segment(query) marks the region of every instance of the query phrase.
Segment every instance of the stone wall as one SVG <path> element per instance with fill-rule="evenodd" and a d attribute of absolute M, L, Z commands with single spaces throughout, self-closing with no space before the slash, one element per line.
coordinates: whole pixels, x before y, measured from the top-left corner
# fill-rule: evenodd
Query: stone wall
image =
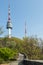
<path fill-rule="evenodd" d="M 23 60 L 23 65 L 43 65 L 43 62 L 37 62 L 33 61 Z"/>

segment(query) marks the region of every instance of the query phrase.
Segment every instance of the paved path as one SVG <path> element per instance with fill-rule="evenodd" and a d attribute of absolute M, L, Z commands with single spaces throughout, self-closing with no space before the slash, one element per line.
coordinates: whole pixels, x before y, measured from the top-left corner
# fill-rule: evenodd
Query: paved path
<path fill-rule="evenodd" d="M 14 62 L 9 63 L 9 65 L 18 65 L 19 62 L 18 61 L 14 61 Z"/>
<path fill-rule="evenodd" d="M 14 61 L 14 62 L 9 63 L 9 65 L 23 65 L 22 62 L 18 61 Z"/>
<path fill-rule="evenodd" d="M 1 65 L 18 65 L 18 61 L 16 61 L 6 64 L 0 64 Z"/>

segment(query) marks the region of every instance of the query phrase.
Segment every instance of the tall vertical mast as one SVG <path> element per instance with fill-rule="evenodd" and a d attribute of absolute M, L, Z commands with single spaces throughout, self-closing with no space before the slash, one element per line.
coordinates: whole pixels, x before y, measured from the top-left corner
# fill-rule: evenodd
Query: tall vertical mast
<path fill-rule="evenodd" d="M 10 4 L 9 2 L 8 9 L 8 21 L 11 22 L 10 13 Z"/>
<path fill-rule="evenodd" d="M 25 20 L 25 38 L 27 34 L 26 22 Z"/>

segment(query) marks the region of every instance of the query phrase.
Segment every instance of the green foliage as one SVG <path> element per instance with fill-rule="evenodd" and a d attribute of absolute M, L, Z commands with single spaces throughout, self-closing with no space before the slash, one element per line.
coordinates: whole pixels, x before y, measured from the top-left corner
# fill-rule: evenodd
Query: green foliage
<path fill-rule="evenodd" d="M 24 52 L 28 57 L 30 59 L 40 59 L 41 51 L 40 47 L 38 45 L 38 39 L 36 38 L 31 38 L 33 37 L 30 38 L 26 37 L 28 38 L 23 38 L 24 42 L 23 49 L 24 47 Z"/>
<path fill-rule="evenodd" d="M 0 58 L 0 64 L 5 63 L 4 59 L 2 58 Z"/>
<path fill-rule="evenodd" d="M 6 48 L 0 48 L 0 60 L 1 58 L 4 59 L 6 61 L 13 59 L 17 59 L 14 57 L 17 56 L 17 51 L 12 51 L 14 50 L 4 47 Z"/>
<path fill-rule="evenodd" d="M 29 59 L 36 59 L 34 60 L 38 59 L 36 60 L 43 59 L 43 47 L 40 47 L 39 43 L 38 38 L 36 38 L 30 37 L 32 38 L 27 37 L 25 38 L 22 39 L 22 40 L 18 38 L 9 38 L 11 39 L 7 38 L 0 38 L 0 63 L 2 59 L 2 61 L 6 61 L 10 60 L 8 61 L 17 59 L 18 55 L 18 53 L 22 53 L 26 55 Z"/>
<path fill-rule="evenodd" d="M 0 35 L 3 34 L 3 31 L 1 26 L 0 29 Z"/>

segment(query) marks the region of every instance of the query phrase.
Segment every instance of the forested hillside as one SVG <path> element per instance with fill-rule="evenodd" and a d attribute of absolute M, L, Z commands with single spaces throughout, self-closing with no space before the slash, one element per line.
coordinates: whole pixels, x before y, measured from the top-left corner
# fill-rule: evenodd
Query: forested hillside
<path fill-rule="evenodd" d="M 8 38 L 0 38 L 0 63 L 4 63 L 6 60 L 8 62 L 13 60 L 17 60 L 18 56 L 18 53 L 22 53 L 25 54 L 28 59 L 33 59 L 38 60 L 36 59 L 41 60 L 43 60 L 43 40 L 37 38 L 31 37 L 30 38 L 28 37 L 25 38 L 25 37 L 21 39 L 15 37 L 11 38 L 10 39 Z"/>

